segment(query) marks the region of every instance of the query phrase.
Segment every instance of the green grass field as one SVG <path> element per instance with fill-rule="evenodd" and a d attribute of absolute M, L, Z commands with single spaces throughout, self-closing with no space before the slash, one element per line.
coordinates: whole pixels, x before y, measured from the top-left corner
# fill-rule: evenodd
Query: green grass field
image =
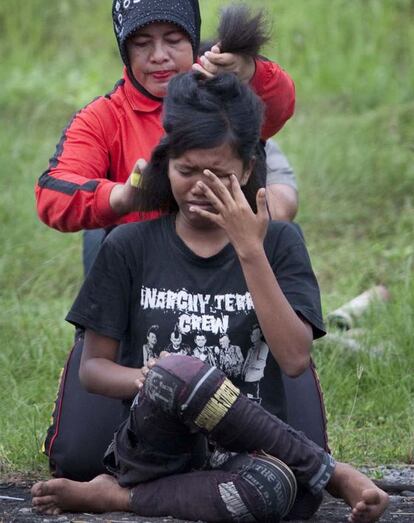
<path fill-rule="evenodd" d="M 388 286 L 393 298 L 388 304 L 375 306 L 357 325 L 367 330 L 362 339 L 364 350 L 355 354 L 331 343 L 318 343 L 313 350 L 325 392 L 332 449 L 337 457 L 357 464 L 414 463 L 414 288 L 413 277 L 414 251 L 414 62 L 411 57 L 414 46 L 414 0 L 251 0 L 248 4 L 266 6 L 273 21 L 273 38 L 264 53 L 279 62 L 295 79 L 297 91 L 297 113 L 277 138 L 296 171 L 300 188 L 300 211 L 298 219 L 304 231 L 322 291 L 324 311 L 328 312 L 373 285 L 382 283 Z M 1 127 L 0 154 L 1 225 L 0 290 L 0 474 L 15 471 L 46 472 L 46 462 L 39 449 L 48 423 L 59 374 L 74 335 L 63 319 L 82 281 L 80 257 L 80 236 L 52 231 L 37 220 L 33 192 L 35 181 L 45 168 L 63 129 L 72 113 L 98 95 L 109 91 L 120 75 L 121 68 L 112 31 L 109 0 L 62 0 L 50 4 L 42 0 L 18 1 L 0 4 L 0 105 Z M 214 34 L 220 0 L 201 0 L 204 37 Z M 380 356 L 371 354 L 370 347 L 383 347 Z"/>

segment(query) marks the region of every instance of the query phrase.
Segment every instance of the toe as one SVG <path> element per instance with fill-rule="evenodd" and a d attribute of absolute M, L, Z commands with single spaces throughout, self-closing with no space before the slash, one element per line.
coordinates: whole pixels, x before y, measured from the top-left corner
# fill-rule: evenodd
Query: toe
<path fill-rule="evenodd" d="M 367 519 L 367 512 L 366 507 L 362 510 L 355 508 L 354 508 L 349 519 L 352 523 L 363 523 L 368 520 Z"/>
<path fill-rule="evenodd" d="M 34 484 L 31 489 L 31 493 L 33 497 L 42 495 L 42 492 L 43 486 L 45 482 L 39 482 L 35 484 Z"/>
<path fill-rule="evenodd" d="M 364 502 L 369 505 L 375 505 L 380 503 L 380 494 L 378 490 L 374 489 L 365 489 L 362 494 Z"/>
<path fill-rule="evenodd" d="M 33 498 L 32 502 L 33 506 L 51 505 L 52 504 L 56 501 L 55 500 L 53 496 L 40 496 L 42 497 L 37 497 Z"/>
<path fill-rule="evenodd" d="M 365 501 L 359 501 L 355 506 L 353 510 L 354 513 L 362 514 L 368 510 L 367 503 L 366 505 Z"/>

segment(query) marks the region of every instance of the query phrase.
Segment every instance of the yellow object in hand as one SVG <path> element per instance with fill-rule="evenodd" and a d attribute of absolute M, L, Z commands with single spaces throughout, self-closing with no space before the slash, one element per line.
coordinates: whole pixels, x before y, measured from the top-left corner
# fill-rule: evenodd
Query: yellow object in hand
<path fill-rule="evenodd" d="M 132 187 L 138 188 L 140 183 L 141 177 L 141 173 L 135 172 L 133 172 L 131 176 L 131 180 L 130 182 Z"/>

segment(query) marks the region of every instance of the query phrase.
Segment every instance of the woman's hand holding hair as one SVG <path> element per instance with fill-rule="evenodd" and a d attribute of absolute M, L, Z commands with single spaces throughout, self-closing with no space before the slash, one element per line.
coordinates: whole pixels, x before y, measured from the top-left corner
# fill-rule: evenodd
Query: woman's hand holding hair
<path fill-rule="evenodd" d="M 208 219 L 225 230 L 240 259 L 255 253 L 263 251 L 263 242 L 266 232 L 269 219 L 266 203 L 265 188 L 259 189 L 256 196 L 257 206 L 257 213 L 255 214 L 248 203 L 237 178 L 234 174 L 230 174 L 230 185 L 229 189 L 212 171 L 205 169 L 204 174 L 208 180 L 208 184 L 201 181 L 197 182 L 199 188 L 214 208 L 216 213 L 195 207 L 189 209 Z"/>
<path fill-rule="evenodd" d="M 136 193 L 140 186 L 141 174 L 148 163 L 143 159 L 139 159 L 125 184 L 116 184 L 110 194 L 109 202 L 112 209 L 115 212 L 120 216 L 127 214 L 136 210 L 135 207 L 135 201 Z"/>
<path fill-rule="evenodd" d="M 240 81 L 247 84 L 253 77 L 255 72 L 255 62 L 253 57 L 247 55 L 231 53 L 226 52 L 222 53 L 219 46 L 217 44 L 212 47 L 210 51 L 206 51 L 200 58 L 201 65 L 200 63 L 193 64 L 193 70 L 200 72 L 208 78 L 212 78 L 218 74 L 226 72 L 236 74 Z"/>

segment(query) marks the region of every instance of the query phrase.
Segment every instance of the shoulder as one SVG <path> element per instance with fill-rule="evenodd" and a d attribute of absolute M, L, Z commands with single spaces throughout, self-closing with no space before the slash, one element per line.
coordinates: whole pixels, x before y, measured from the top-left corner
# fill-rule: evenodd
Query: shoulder
<path fill-rule="evenodd" d="M 117 122 L 117 112 L 122 105 L 125 97 L 123 93 L 123 88 L 124 80 L 121 79 L 117 82 L 112 90 L 106 94 L 97 97 L 78 111 L 77 115 L 85 119 L 94 120 L 104 125 L 109 125 L 114 126 Z"/>
<path fill-rule="evenodd" d="M 154 248 L 159 250 L 149 238 L 156 225 L 151 221 L 149 222 L 136 222 L 118 225 L 107 235 L 100 248 L 95 265 L 99 263 L 106 267 L 116 268 L 117 275 L 126 271 L 132 275 L 139 274 L 139 268 L 144 266 L 146 260 L 152 257 Z"/>
<path fill-rule="evenodd" d="M 304 241 L 303 234 L 299 225 L 298 224 L 282 221 L 270 221 L 265 239 L 265 245 L 270 244 L 275 245 L 275 241 L 279 247 L 287 247 L 298 244 L 304 245 Z"/>
<path fill-rule="evenodd" d="M 287 265 L 295 263 L 301 263 L 310 264 L 309 254 L 304 241 L 303 234 L 299 226 L 293 223 L 273 221 L 269 223 L 267 234 L 265 238 L 264 245 L 266 254 L 271 264 L 275 263 L 280 266 L 280 264 Z"/>
<path fill-rule="evenodd" d="M 132 246 L 137 246 L 159 237 L 167 230 L 166 223 L 169 217 L 163 217 L 156 219 L 143 222 L 135 222 L 123 224 L 116 227 L 110 232 L 105 240 L 111 247 L 120 250 L 124 250 L 128 249 Z"/>

